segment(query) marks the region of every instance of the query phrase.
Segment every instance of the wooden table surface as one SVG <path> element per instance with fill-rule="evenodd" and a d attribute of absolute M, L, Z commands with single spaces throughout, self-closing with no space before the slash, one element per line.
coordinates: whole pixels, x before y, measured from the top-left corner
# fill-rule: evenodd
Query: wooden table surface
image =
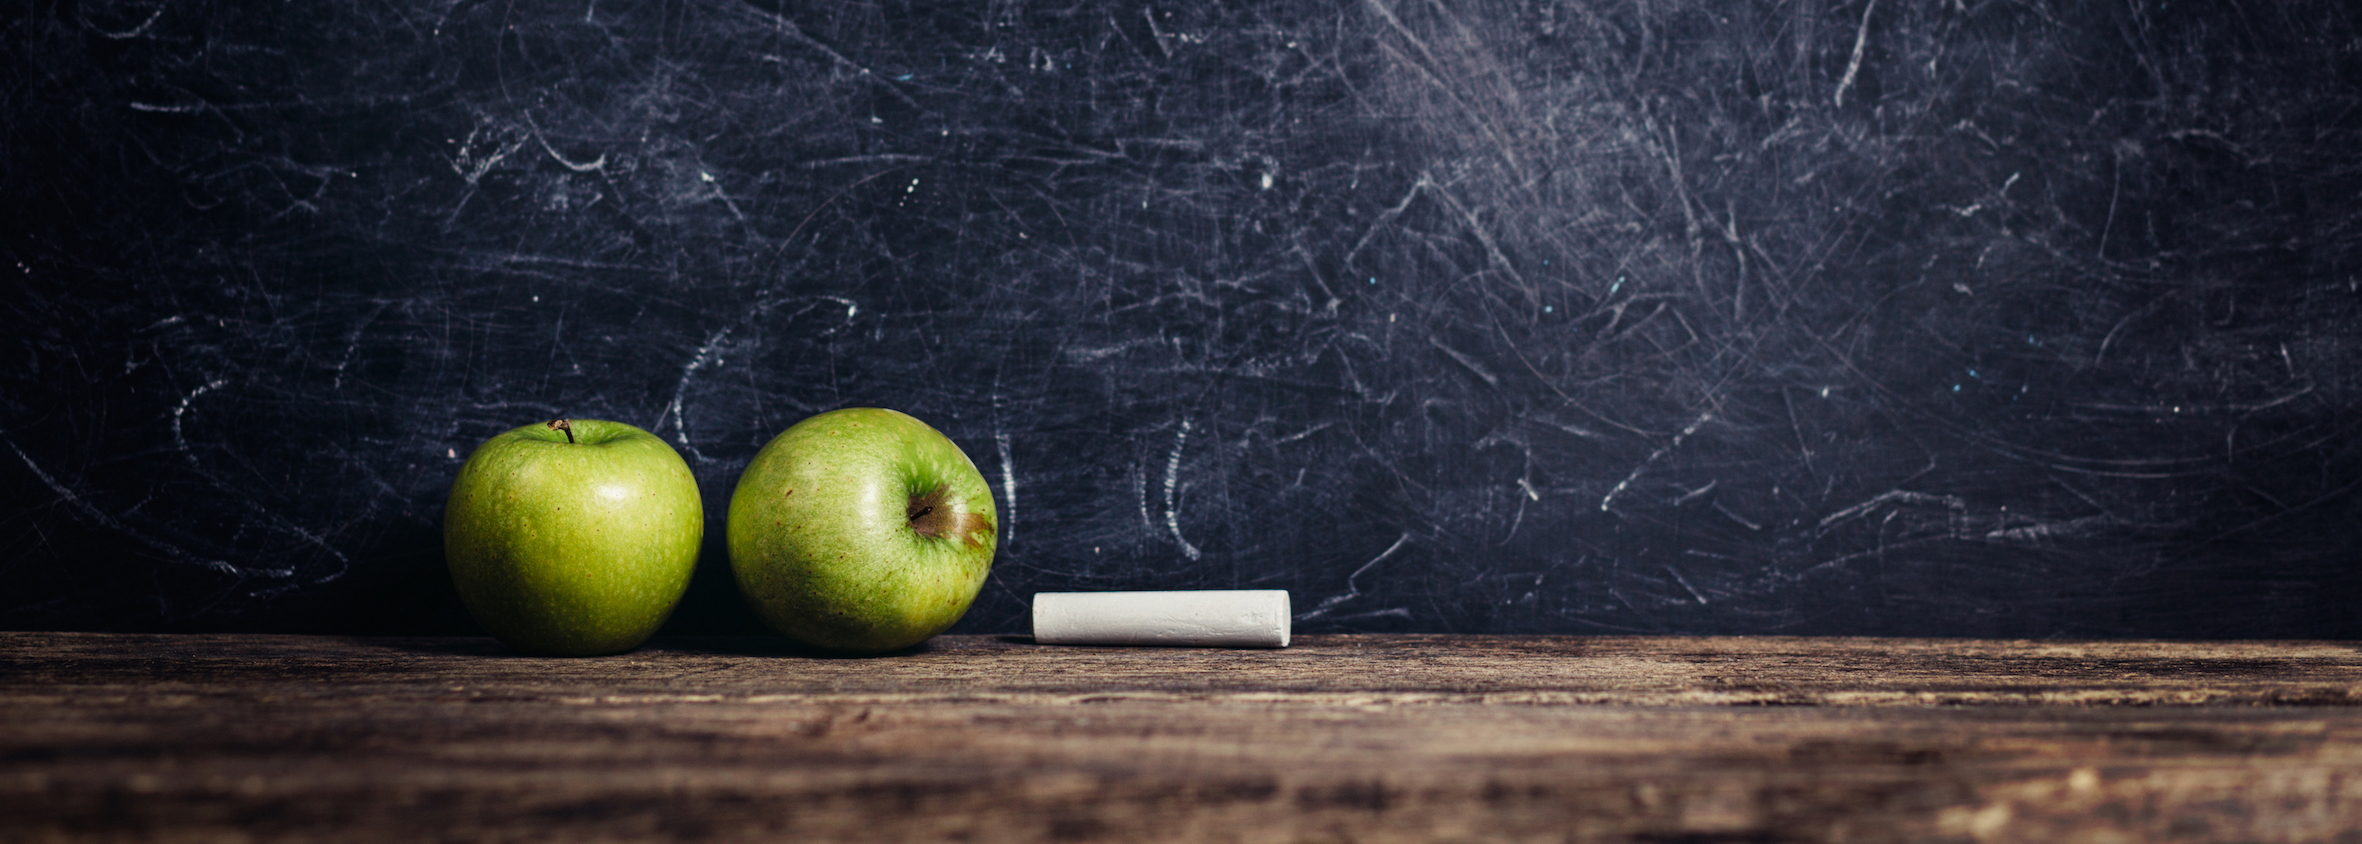
<path fill-rule="evenodd" d="M 1150 842 L 1607 841 L 2362 840 L 2362 649 L 2338 642 L 2052 642 L 1894 639 L 1307 636 L 1279 651 L 1048 647 L 1020 637 L 942 637 L 916 653 L 877 659 L 818 658 L 763 639 L 664 639 L 627 656 L 569 660 L 514 657 L 489 640 L 0 633 L 0 841 L 1095 841 Z"/>

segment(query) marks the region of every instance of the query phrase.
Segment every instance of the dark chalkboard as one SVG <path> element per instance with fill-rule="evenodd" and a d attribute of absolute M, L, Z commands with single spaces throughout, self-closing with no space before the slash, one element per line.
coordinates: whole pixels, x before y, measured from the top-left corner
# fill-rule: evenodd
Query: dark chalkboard
<path fill-rule="evenodd" d="M 1005 546 L 965 632 L 1021 631 L 1033 591 L 1227 587 L 1292 589 L 1302 631 L 1827 633 L 2022 636 L 2362 637 L 2362 23 L 2346 2 L 2209 4 L 1958 1 L 1049 3 L 489 2 L 36 2 L 0 24 L 0 627 L 467 632 L 439 552 L 440 506 L 461 458 L 493 432 L 559 415 L 625 420 L 671 440 L 702 478 L 711 527 L 699 577 L 673 631 L 754 630 L 728 579 L 719 521 L 737 473 L 768 438 L 809 413 L 852 404 L 894 407 L 932 422 L 968 450 L 1000 495 Z"/>

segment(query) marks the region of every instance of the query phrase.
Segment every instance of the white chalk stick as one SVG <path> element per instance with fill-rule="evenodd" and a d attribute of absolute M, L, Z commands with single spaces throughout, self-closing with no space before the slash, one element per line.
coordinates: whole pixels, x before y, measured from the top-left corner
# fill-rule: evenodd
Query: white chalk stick
<path fill-rule="evenodd" d="M 1289 594 L 1284 590 L 1231 590 L 1223 591 L 1175 591 L 1036 593 L 1032 613 L 1034 638 L 1037 643 L 1071 645 L 1125 645 L 1252 648 L 1284 648 L 1289 644 L 1291 617 Z"/>

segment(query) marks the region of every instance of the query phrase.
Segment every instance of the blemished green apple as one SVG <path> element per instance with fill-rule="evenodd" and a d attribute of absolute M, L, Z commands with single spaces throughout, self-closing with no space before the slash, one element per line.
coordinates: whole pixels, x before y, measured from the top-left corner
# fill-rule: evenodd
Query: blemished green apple
<path fill-rule="evenodd" d="M 743 594 L 772 627 L 793 639 L 821 649 L 853 653 L 884 653 L 912 647 L 948 629 L 966 613 L 986 579 L 997 545 L 997 517 L 990 488 L 974 464 L 956 444 L 924 422 L 894 410 L 849 407 L 812 416 L 782 432 L 757 453 L 737 483 L 729 508 L 726 534 L 733 572 Z"/>
<path fill-rule="evenodd" d="M 470 455 L 455 481 L 443 516 L 448 570 L 471 615 L 499 640 L 521 653 L 550 656 L 591 656 L 629 651 L 647 640 L 669 617 L 689 585 L 704 532 L 704 514 L 696 481 L 677 451 L 655 436 L 629 424 L 597 420 L 557 420 L 514 429 L 492 437 Z"/>

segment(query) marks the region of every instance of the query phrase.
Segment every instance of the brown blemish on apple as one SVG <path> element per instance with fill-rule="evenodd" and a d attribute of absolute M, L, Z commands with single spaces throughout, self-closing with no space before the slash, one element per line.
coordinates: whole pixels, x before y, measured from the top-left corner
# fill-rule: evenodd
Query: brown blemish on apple
<path fill-rule="evenodd" d="M 911 496 L 905 512 L 913 531 L 930 538 L 948 538 L 965 541 L 972 546 L 982 546 L 985 541 L 983 537 L 995 530 L 992 520 L 980 514 L 958 511 L 948 505 L 949 493 L 946 486 L 938 485 L 929 491 Z"/>

